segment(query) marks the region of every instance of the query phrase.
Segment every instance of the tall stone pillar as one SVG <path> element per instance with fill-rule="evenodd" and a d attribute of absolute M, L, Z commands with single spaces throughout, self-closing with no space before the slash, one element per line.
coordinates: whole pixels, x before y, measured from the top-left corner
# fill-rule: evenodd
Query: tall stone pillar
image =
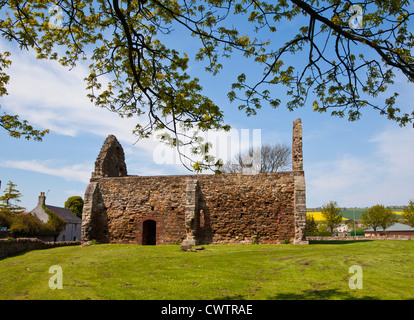
<path fill-rule="evenodd" d="M 295 220 L 295 235 L 294 244 L 307 244 L 305 231 L 306 225 L 306 186 L 303 165 L 302 125 L 301 119 L 296 119 L 293 123 L 292 153 L 292 171 L 294 175 L 294 204 L 295 210 L 294 214 Z"/>
<path fill-rule="evenodd" d="M 293 122 L 293 129 L 292 150 L 292 170 L 293 172 L 298 171 L 303 171 L 303 158 L 302 137 L 302 127 L 301 118 L 297 119 Z"/>
<path fill-rule="evenodd" d="M 186 195 L 185 218 L 185 223 L 187 238 L 183 242 L 182 247 L 190 247 L 196 245 L 196 237 L 197 227 L 199 223 L 199 208 L 198 201 L 200 192 L 200 188 L 197 180 L 188 180 L 186 188 Z"/>

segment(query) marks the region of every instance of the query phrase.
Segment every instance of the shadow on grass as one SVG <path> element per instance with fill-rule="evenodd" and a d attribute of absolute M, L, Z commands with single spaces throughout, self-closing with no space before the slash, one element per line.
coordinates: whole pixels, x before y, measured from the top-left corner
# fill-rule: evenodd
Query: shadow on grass
<path fill-rule="evenodd" d="M 29 252 L 36 250 L 42 250 L 40 249 L 28 249 L 26 250 L 17 252 L 17 253 L 8 254 L 4 256 L 0 257 L 0 261 L 7 258 L 16 257 L 24 255 Z"/>
<path fill-rule="evenodd" d="M 317 290 L 310 289 L 300 292 L 302 293 L 280 293 L 273 296 L 266 297 L 266 300 L 380 300 L 380 298 L 375 296 L 368 296 L 356 297 L 348 292 L 341 291 L 337 289 L 333 289 Z M 228 295 L 220 297 L 213 299 L 215 300 L 246 300 L 246 297 L 242 295 Z"/>
<path fill-rule="evenodd" d="M 375 240 L 309 240 L 309 244 L 311 245 L 318 244 L 349 244 L 354 243 L 371 242 Z"/>
<path fill-rule="evenodd" d="M 333 299 L 340 300 L 379 300 L 379 298 L 374 296 L 353 297 L 350 293 L 341 291 L 335 289 L 315 290 L 309 289 L 311 290 L 306 290 L 300 293 L 281 293 L 274 296 L 268 297 L 269 300 L 329 300 Z"/>
<path fill-rule="evenodd" d="M 212 299 L 214 300 L 246 300 L 246 298 L 242 295 L 225 295 L 227 296 L 223 296 L 216 298 Z"/>

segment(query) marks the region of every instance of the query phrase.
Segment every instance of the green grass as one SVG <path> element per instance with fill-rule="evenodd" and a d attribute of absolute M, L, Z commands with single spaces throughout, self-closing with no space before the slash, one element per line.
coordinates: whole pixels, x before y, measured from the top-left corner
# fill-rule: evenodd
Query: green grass
<path fill-rule="evenodd" d="M 414 299 L 414 241 L 373 241 L 355 242 L 344 242 L 311 244 L 307 246 L 283 245 L 232 245 L 206 246 L 204 251 L 192 252 L 181 252 L 178 246 L 98 245 L 86 247 L 65 247 L 33 251 L 0 260 L 0 299 L 182 299 Z M 51 276 L 48 272 L 51 265 L 60 265 L 63 271 L 63 289 L 50 289 L 48 283 Z M 363 271 L 363 289 L 350 289 L 348 283 L 351 275 L 348 268 L 353 265 L 360 265 Z"/>

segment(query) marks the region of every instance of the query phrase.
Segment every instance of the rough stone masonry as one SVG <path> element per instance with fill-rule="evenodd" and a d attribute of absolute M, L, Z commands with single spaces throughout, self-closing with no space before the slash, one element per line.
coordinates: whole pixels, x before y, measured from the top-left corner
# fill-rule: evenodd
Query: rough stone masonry
<path fill-rule="evenodd" d="M 133 243 L 146 245 L 184 243 L 188 245 L 203 244 L 239 244 L 262 243 L 281 243 L 287 240 L 296 244 L 307 244 L 305 237 L 306 199 L 306 190 L 303 166 L 302 137 L 302 128 L 301 119 L 293 121 L 292 160 L 292 171 L 286 172 L 250 174 L 192 175 L 146 176 L 128 175 L 123 149 L 115 136 L 109 135 L 103 145 L 95 164 L 95 168 L 85 193 L 82 223 L 82 241 L 88 241 L 94 239 L 102 243 Z"/>

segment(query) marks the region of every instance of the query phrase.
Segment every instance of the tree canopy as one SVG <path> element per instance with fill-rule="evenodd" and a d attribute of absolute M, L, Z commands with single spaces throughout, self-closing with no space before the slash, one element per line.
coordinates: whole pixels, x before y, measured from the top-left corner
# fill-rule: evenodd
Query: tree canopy
<path fill-rule="evenodd" d="M 338 206 L 337 202 L 333 201 L 331 201 L 327 204 L 321 207 L 321 213 L 325 221 L 325 224 L 332 234 L 337 225 L 341 223 L 343 216 L 340 212 L 342 210 Z"/>
<path fill-rule="evenodd" d="M 373 228 L 375 236 L 377 231 L 380 226 L 384 232 L 389 227 L 397 221 L 391 209 L 391 208 L 383 206 L 378 204 L 373 206 L 362 213 L 361 218 L 363 224 L 369 227 Z"/>
<path fill-rule="evenodd" d="M 403 212 L 402 214 L 405 222 L 406 223 L 412 227 L 414 227 L 414 200 L 410 200 L 409 203 L 409 205 L 404 207 Z"/>
<path fill-rule="evenodd" d="M 64 204 L 64 208 L 66 208 L 72 211 L 77 217 L 82 218 L 82 213 L 84 202 L 81 196 L 71 196 L 66 200 Z"/>
<path fill-rule="evenodd" d="M 241 65 L 228 92 L 228 100 L 238 103 L 238 109 L 246 112 L 248 117 L 264 106 L 279 107 L 282 102 L 274 93 L 282 87 L 288 99 L 286 106 L 290 111 L 311 104 L 315 112 L 326 112 L 355 122 L 368 107 L 377 111 L 402 126 L 413 122 L 414 112 L 408 111 L 397 103 L 398 92 L 390 92 L 389 87 L 398 75 L 412 84 L 414 78 L 414 60 L 412 50 L 414 43 L 412 17 L 414 13 L 409 1 L 364 1 L 355 6 L 350 1 L 330 0 L 325 1 L 198 0 L 53 0 L 1 1 L 0 32 L 2 37 L 18 44 L 21 49 L 34 49 L 39 59 L 53 59 L 72 69 L 81 60 L 89 61 L 90 75 L 85 79 L 91 101 L 124 117 L 136 116 L 140 119 L 134 131 L 138 138 L 146 138 L 158 131 L 160 139 L 179 150 L 184 146 L 191 146 L 193 156 L 208 151 L 208 145 L 200 140 L 198 132 L 212 129 L 229 130 L 220 107 L 209 97 L 203 95 L 201 81 L 189 74 L 189 65 L 195 61 L 203 62 L 206 70 L 216 76 L 225 66 L 227 59 L 242 55 L 262 73 L 259 79 L 249 76 Z M 165 40 L 171 35 L 192 39 L 199 51 L 192 57 L 186 52 L 187 48 Z M 0 94 L 6 94 L 7 74 L 2 70 L 8 66 L 8 51 L 1 54 Z M 195 171 L 207 167 L 220 167 L 221 163 L 210 157 L 204 157 L 202 161 L 191 162 Z M 292 34 L 287 39 L 281 26 L 292 22 Z M 40 138 L 45 133 L 29 128 L 28 135 Z M 6 127 L 13 123 L 13 119 L 2 119 L 1 126 Z M 191 160 L 191 155 L 180 152 L 181 157 Z M 294 54 L 296 63 L 286 63 Z"/>

